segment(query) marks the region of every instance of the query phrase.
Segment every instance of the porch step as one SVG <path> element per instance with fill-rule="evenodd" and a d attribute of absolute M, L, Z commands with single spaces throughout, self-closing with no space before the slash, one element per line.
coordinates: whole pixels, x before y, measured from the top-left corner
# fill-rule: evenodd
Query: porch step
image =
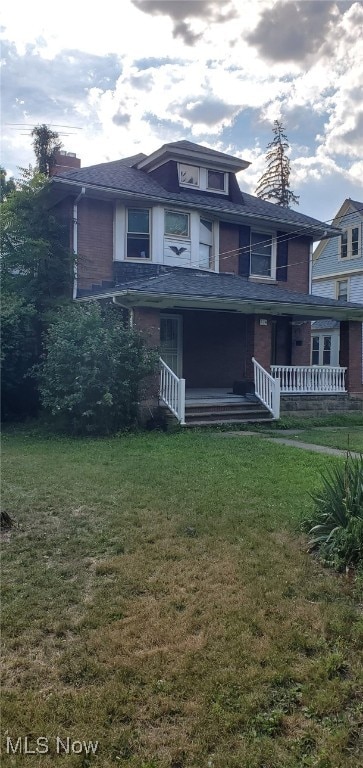
<path fill-rule="evenodd" d="M 214 403 L 209 400 L 209 402 L 190 403 L 186 402 L 185 415 L 186 426 L 200 426 L 214 424 L 225 424 L 248 423 L 259 421 L 270 421 L 272 417 L 268 410 L 261 404 L 257 402 L 241 401 L 233 403 L 229 402 L 225 403 L 218 401 Z"/>

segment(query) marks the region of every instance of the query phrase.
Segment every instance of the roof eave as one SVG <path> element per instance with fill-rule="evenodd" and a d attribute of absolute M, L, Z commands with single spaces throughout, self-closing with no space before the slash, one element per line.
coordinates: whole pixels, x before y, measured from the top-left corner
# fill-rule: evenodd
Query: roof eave
<path fill-rule="evenodd" d="M 192 296 L 183 294 L 163 293 L 149 293 L 145 291 L 125 288 L 121 290 L 116 289 L 106 293 L 79 298 L 78 301 L 85 301 L 103 298 L 113 298 L 122 306 L 128 308 L 136 306 L 147 306 L 161 309 L 174 308 L 200 308 L 223 311 L 233 311 L 245 314 L 283 315 L 297 316 L 306 320 L 315 319 L 355 320 L 363 322 L 363 308 L 335 307 L 323 305 L 309 305 L 289 302 L 223 297 Z"/>

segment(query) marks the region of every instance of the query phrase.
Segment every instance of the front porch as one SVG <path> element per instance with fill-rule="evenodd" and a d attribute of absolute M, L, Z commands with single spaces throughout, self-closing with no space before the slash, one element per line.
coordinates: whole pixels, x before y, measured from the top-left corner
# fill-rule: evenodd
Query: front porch
<path fill-rule="evenodd" d="M 186 388 L 185 379 L 179 378 L 160 358 L 160 403 L 169 409 L 181 425 L 198 426 L 211 424 L 267 421 L 280 418 L 281 413 L 299 412 L 301 414 L 320 415 L 324 413 L 362 409 L 363 400 L 350 400 L 345 387 L 345 368 L 335 367 L 295 366 L 271 366 L 271 373 L 267 372 L 253 357 L 254 376 L 253 387 L 244 395 L 235 393 L 232 387 L 218 387 Z"/>

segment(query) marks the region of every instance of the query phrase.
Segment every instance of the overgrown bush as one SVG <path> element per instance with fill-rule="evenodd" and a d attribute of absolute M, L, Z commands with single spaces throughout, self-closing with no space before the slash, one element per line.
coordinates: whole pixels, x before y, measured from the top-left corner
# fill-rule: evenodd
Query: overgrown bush
<path fill-rule="evenodd" d="M 323 562 L 340 570 L 346 567 L 363 566 L 363 455 L 356 459 L 348 452 L 344 464 L 336 466 L 322 476 L 322 487 L 320 491 L 311 494 L 314 504 L 314 511 L 308 520 L 304 521 L 303 526 L 310 536 L 309 549 L 318 551 Z"/>
<path fill-rule="evenodd" d="M 156 370 L 157 360 L 156 352 L 147 347 L 140 334 L 128 327 L 119 308 L 107 305 L 102 308 L 98 302 L 91 302 L 86 305 L 70 305 L 59 312 L 51 324 L 45 342 L 45 354 L 43 363 L 35 368 L 43 406 L 62 427 L 73 434 L 107 434 L 135 425 L 138 415 L 138 405 L 141 384 L 145 378 Z"/>

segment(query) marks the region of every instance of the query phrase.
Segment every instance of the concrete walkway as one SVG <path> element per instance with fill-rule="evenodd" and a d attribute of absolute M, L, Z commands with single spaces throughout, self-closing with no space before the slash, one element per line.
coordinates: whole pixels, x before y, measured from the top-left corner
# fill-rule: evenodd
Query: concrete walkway
<path fill-rule="evenodd" d="M 259 432 L 245 431 L 230 431 L 232 432 L 217 433 L 221 436 L 235 437 L 246 436 L 251 436 L 274 442 L 280 444 L 294 447 L 318 453 L 341 457 L 345 457 L 348 451 L 325 446 L 307 443 L 300 441 L 287 438 L 276 437 Z M 357 452 L 349 451 L 350 455 L 354 458 L 359 458 L 360 454 Z M 294 430 L 295 435 L 298 430 Z"/>

